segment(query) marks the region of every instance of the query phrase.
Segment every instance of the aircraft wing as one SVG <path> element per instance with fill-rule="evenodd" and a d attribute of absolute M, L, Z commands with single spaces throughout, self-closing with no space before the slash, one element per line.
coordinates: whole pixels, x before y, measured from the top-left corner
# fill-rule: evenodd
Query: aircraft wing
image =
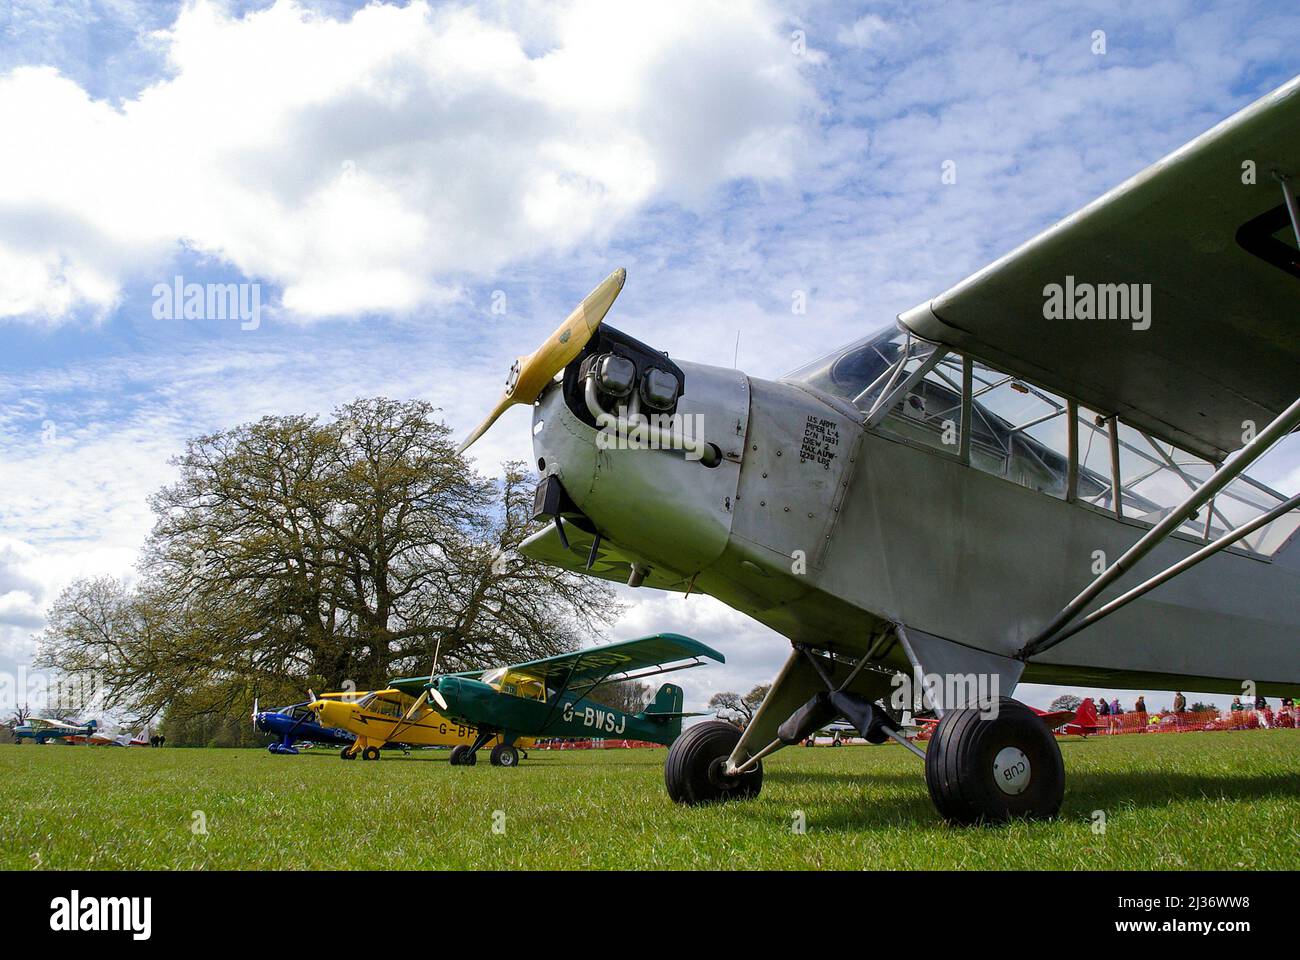
<path fill-rule="evenodd" d="M 694 661 L 687 666 L 697 665 L 707 658 L 724 664 L 725 658 L 721 653 L 698 641 L 673 633 L 663 633 L 637 639 L 608 644 L 571 653 L 509 666 L 510 672 L 548 682 L 552 686 L 563 684 L 570 686 L 598 682 L 606 678 L 636 672 L 638 676 L 647 676 L 673 669 L 683 661 Z"/>
<path fill-rule="evenodd" d="M 1049 729 L 1054 730 L 1066 724 L 1073 723 L 1076 717 L 1076 712 L 1067 710 L 1055 711 L 1044 711 L 1031 706 L 1031 710 L 1042 719 Z M 936 725 L 940 722 L 938 717 L 930 718 L 915 718 L 915 723 L 922 725 Z"/>
<path fill-rule="evenodd" d="M 424 692 L 430 681 L 430 677 L 426 675 L 413 677 L 393 679 L 388 682 L 388 690 L 379 692 L 397 692 L 413 697 L 417 697 Z M 487 670 L 474 670 L 440 675 L 445 676 L 462 677 L 472 679 L 480 679 Z"/>
<path fill-rule="evenodd" d="M 942 343 L 1108 415 L 1119 414 L 1136 427 L 1216 462 L 1245 443 L 1243 422 L 1252 421 L 1259 430 L 1300 395 L 1300 329 L 1294 314 L 1300 287 L 1300 257 L 1277 172 L 1287 176 L 1291 197 L 1300 186 L 1300 77 L 1295 78 L 944 293 L 900 316 L 900 323 L 923 339 Z M 1086 303 L 1075 300 L 1065 317 L 1048 318 L 1052 284 L 1063 290 L 1057 305 L 1088 292 L 1087 283 L 1097 295 L 1093 317 L 1103 296 L 1109 301 L 1108 314 L 1128 313 L 1130 318 L 1087 319 Z M 1146 319 L 1116 308 L 1124 294 L 1113 285 L 1150 284 Z"/>
<path fill-rule="evenodd" d="M 28 723 L 34 731 L 40 732 L 55 731 L 63 731 L 74 732 L 82 729 L 62 721 L 43 718 L 37 718 L 33 717 L 28 719 Z"/>
<path fill-rule="evenodd" d="M 519 552 L 526 557 L 551 565 L 621 583 L 626 583 L 631 573 L 634 558 L 621 550 L 618 546 L 603 539 L 597 550 L 597 555 L 589 571 L 586 566 L 594 536 L 571 523 L 565 523 L 564 530 L 570 546 L 565 549 L 553 524 L 531 535 L 520 545 Z M 652 566 L 644 581 L 643 586 L 672 591 L 685 592 L 688 583 L 686 579 L 675 573 Z"/>
<path fill-rule="evenodd" d="M 1063 710 L 1048 712 L 1042 712 L 1035 709 L 1034 711 L 1042 719 L 1049 729 L 1054 730 L 1064 725 L 1073 723 L 1076 718 L 1076 712 L 1068 710 Z"/>

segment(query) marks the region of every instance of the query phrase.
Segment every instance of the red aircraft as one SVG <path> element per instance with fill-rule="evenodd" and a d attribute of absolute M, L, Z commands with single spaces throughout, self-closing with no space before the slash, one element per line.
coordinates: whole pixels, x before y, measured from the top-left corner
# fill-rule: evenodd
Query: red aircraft
<path fill-rule="evenodd" d="M 1064 710 L 1046 711 L 1030 706 L 1031 710 L 1042 719 L 1049 729 L 1058 734 L 1086 736 L 1099 731 L 1102 727 L 1098 724 L 1095 704 L 1091 698 L 1086 698 L 1076 711 Z M 931 718 L 919 717 L 915 722 L 926 726 L 923 735 L 928 736 L 931 728 L 939 722 L 939 718 Z"/>

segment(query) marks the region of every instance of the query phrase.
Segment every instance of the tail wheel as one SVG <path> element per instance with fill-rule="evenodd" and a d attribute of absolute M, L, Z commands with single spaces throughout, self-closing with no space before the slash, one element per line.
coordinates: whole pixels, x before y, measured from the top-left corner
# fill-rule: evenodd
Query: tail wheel
<path fill-rule="evenodd" d="M 362 753 L 362 760 L 380 760 L 380 752 L 378 748 L 373 746 L 367 746 Z"/>
<path fill-rule="evenodd" d="M 675 802 L 691 805 L 703 804 L 735 799 L 751 799 L 759 794 L 762 782 L 761 762 L 752 770 L 737 776 L 728 776 L 724 773 L 726 762 L 739 740 L 742 733 L 732 724 L 721 721 L 710 721 L 694 725 L 678 737 L 671 747 L 665 763 L 665 782 L 670 798 Z"/>
<path fill-rule="evenodd" d="M 1042 720 L 1027 707 L 1012 698 L 999 698 L 995 715 L 990 716 L 975 708 L 948 711 L 939 723 L 926 752 L 925 767 L 927 785 L 933 802 L 944 819 L 956 824 L 999 823 L 1014 819 L 1050 819 L 1059 812 L 1064 792 L 1064 764 L 1055 738 Z"/>
<path fill-rule="evenodd" d="M 490 756 L 490 763 L 495 766 L 508 767 L 517 766 L 520 758 L 518 749 L 504 743 L 500 743 L 492 749 Z"/>
<path fill-rule="evenodd" d="M 340 757 L 344 760 L 353 760 L 356 756 L 351 746 L 343 747 L 340 753 Z"/>

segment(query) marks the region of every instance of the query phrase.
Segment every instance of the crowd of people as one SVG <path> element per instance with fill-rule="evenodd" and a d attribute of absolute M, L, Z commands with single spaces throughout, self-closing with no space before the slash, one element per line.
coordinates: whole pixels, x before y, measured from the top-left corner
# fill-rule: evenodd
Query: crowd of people
<path fill-rule="evenodd" d="M 1175 691 L 1172 710 L 1164 708 L 1149 714 L 1144 695 L 1139 695 L 1128 712 L 1129 720 L 1119 721 L 1126 713 L 1117 696 L 1108 701 L 1105 695 L 1085 698 L 1078 707 L 1076 721 L 1084 725 L 1095 725 L 1099 730 L 1117 732 L 1121 729 L 1142 729 L 1148 724 L 1157 724 L 1171 719 L 1178 726 L 1189 713 L 1187 701 L 1182 691 Z M 1242 697 L 1235 697 L 1230 708 L 1230 715 L 1254 711 L 1251 725 L 1266 728 L 1300 726 L 1300 713 L 1293 698 L 1283 696 L 1276 711 L 1264 696 L 1256 696 L 1252 707 L 1243 702 Z M 1198 718 L 1207 710 L 1197 711 Z"/>

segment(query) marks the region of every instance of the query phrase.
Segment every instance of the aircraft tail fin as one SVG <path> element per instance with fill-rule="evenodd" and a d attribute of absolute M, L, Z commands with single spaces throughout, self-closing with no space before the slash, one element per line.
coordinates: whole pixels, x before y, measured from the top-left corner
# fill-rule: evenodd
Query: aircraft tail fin
<path fill-rule="evenodd" d="M 683 717 L 700 715 L 695 713 L 682 712 L 684 697 L 682 688 L 674 684 L 666 684 L 660 687 L 650 705 L 643 711 L 635 716 L 639 719 L 646 720 L 665 725 L 673 738 L 680 734 Z"/>

